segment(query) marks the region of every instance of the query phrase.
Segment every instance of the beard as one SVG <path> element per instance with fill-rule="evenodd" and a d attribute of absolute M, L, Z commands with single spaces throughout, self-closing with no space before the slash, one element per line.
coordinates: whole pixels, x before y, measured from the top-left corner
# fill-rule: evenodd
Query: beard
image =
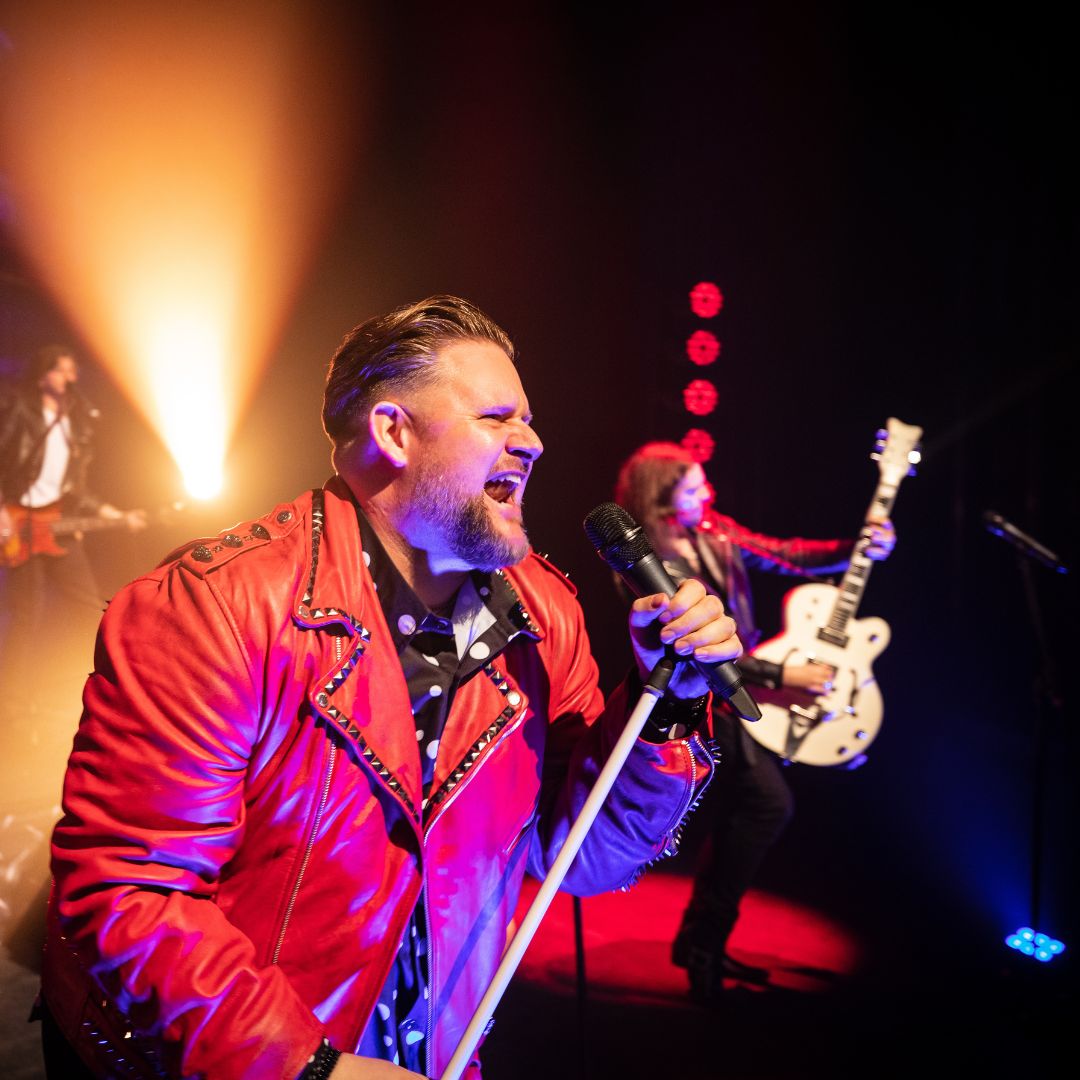
<path fill-rule="evenodd" d="M 450 551 L 472 568 L 488 572 L 520 562 L 528 554 L 529 544 L 523 525 L 519 538 L 503 536 L 497 532 L 487 507 L 487 495 L 467 495 L 454 487 L 440 469 L 424 467 L 418 476 L 413 493 L 414 503 L 425 508 L 427 523 L 440 534 Z"/>

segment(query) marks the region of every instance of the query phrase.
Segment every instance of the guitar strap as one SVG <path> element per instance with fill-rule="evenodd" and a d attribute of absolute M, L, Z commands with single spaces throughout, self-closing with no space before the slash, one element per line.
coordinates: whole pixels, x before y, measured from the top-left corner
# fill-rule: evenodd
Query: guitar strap
<path fill-rule="evenodd" d="M 702 565 L 708 573 L 729 614 L 734 618 L 745 647 L 750 650 L 757 642 L 759 635 L 755 622 L 749 594 L 749 585 L 746 579 L 746 571 L 734 545 L 727 542 L 727 566 L 722 566 L 710 538 L 693 529 L 693 544 Z"/>
<path fill-rule="evenodd" d="M 701 535 L 695 530 L 693 534 L 693 541 L 694 547 L 702 564 L 707 571 L 725 604 L 728 605 L 727 587 L 727 576 L 719 564 L 710 544 L 703 541 Z"/>

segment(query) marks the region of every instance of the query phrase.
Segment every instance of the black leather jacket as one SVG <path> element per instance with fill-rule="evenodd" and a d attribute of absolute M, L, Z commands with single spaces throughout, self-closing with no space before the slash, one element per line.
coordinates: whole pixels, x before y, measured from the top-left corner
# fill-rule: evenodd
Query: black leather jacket
<path fill-rule="evenodd" d="M 0 504 L 16 504 L 41 472 L 44 461 L 46 426 L 42 412 L 40 394 L 36 389 L 29 391 L 16 388 L 4 388 L 0 393 Z M 69 413 L 71 436 L 70 455 L 62 490 L 66 511 L 82 514 L 95 514 L 102 501 L 87 488 L 87 472 L 90 461 L 94 422 L 81 402 L 75 401 Z"/>

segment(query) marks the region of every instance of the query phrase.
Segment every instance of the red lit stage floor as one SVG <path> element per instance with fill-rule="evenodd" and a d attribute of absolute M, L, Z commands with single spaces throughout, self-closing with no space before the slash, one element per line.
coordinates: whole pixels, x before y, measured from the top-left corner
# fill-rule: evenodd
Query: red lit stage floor
<path fill-rule="evenodd" d="M 686 992 L 686 972 L 670 963 L 670 946 L 689 894 L 689 879 L 668 874 L 646 875 L 632 890 L 586 898 L 580 902 L 588 995 L 646 1004 L 681 1004 Z M 730 942 L 731 955 L 744 962 L 769 969 L 773 989 L 814 993 L 835 987 L 837 982 L 858 972 L 862 950 L 854 934 L 822 913 L 761 891 L 751 891 L 743 901 L 743 915 Z M 517 977 L 577 993 L 577 978 L 573 899 L 559 893 L 549 908 L 518 969 Z M 519 908 L 519 920 L 531 906 L 539 884 L 529 878 Z"/>
<path fill-rule="evenodd" d="M 485 1080 L 605 1080 L 609 1078 L 674 1077 L 680 1080 L 882 1080 L 945 1075 L 1001 1080 L 1050 1075 L 1061 1053 L 1073 1054 L 1066 1031 L 1076 1003 L 1037 970 L 1005 967 L 991 975 L 967 971 L 930 951 L 923 955 L 903 936 L 903 925 L 892 921 L 892 939 L 885 941 L 851 929 L 823 912 L 757 889 L 748 893 L 730 948 L 735 958 L 770 970 L 769 987 L 729 983 L 716 1005 L 698 1006 L 687 997 L 686 973 L 672 965 L 668 951 L 691 885 L 685 876 L 654 871 L 629 891 L 581 900 L 585 980 L 583 994 L 578 986 L 573 900 L 557 894 L 495 1010 L 495 1024 L 482 1049 Z M 529 881 L 518 914 L 523 918 L 538 886 Z"/>

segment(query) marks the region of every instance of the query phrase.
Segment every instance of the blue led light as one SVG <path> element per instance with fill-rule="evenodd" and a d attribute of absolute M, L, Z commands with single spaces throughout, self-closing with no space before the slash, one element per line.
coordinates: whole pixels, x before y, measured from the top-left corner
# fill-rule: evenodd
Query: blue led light
<path fill-rule="evenodd" d="M 1038 932 L 1027 926 L 1018 928 L 1014 933 L 1005 936 L 1005 943 L 1011 948 L 1045 963 L 1065 950 L 1064 943 L 1045 934 Z"/>

